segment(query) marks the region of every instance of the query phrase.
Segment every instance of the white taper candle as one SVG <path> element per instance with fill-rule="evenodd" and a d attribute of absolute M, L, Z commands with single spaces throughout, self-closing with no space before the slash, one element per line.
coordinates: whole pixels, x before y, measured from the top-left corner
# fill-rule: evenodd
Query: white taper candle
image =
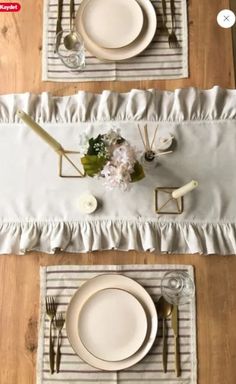
<path fill-rule="evenodd" d="M 183 196 L 187 193 L 191 191 L 198 186 L 198 182 L 194 180 L 192 180 L 192 181 L 181 187 L 177 189 L 172 192 L 172 196 L 175 200 L 176 199 Z"/>
<path fill-rule="evenodd" d="M 59 152 L 59 153 L 63 151 L 63 149 L 60 143 L 58 142 L 50 135 L 40 126 L 27 114 L 24 112 L 20 110 L 17 111 L 17 116 L 24 121 L 24 123 L 32 129 L 36 133 L 49 145 L 57 152 Z"/>

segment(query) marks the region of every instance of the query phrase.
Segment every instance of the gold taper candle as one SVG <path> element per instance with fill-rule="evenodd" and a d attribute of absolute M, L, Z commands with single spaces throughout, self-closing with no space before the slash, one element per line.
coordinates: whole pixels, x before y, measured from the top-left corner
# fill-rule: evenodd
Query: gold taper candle
<path fill-rule="evenodd" d="M 64 152 L 64 151 L 60 143 L 58 142 L 50 135 L 40 126 L 27 114 L 21 110 L 18 110 L 17 112 L 17 116 L 24 121 L 24 123 L 28 126 L 36 133 L 49 145 L 58 153 L 60 153 Z"/>

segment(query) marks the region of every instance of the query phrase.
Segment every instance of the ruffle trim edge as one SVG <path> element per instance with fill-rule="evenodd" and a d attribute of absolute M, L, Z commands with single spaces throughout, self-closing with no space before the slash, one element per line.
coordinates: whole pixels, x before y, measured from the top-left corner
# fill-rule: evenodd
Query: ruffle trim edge
<path fill-rule="evenodd" d="M 59 250 L 69 252 L 81 253 L 98 250 L 109 250 L 114 249 L 126 251 L 130 250 L 147 251 L 165 253 L 236 254 L 236 223 L 202 224 L 167 222 L 163 223 L 159 222 L 139 222 L 121 221 L 117 222 L 110 221 L 92 222 L 37 222 L 15 223 L 17 222 L 3 223 L 0 226 L 0 254 L 7 254 L 11 253 L 18 254 L 23 254 L 29 251 L 39 251 L 49 253 L 54 253 Z"/>
<path fill-rule="evenodd" d="M 200 120 L 231 119 L 236 119 L 236 90 L 223 89 L 218 86 L 208 90 L 203 90 L 194 88 L 176 89 L 175 91 L 147 90 L 140 90 L 134 89 L 127 93 L 117 93 L 105 90 L 101 94 L 97 94 L 81 91 L 74 95 L 58 97 L 45 92 L 37 95 L 29 93 L 4 95 L 0 96 L 0 123 L 16 122 L 20 122 L 16 114 L 17 109 L 19 108 L 30 114 L 32 118 L 39 122 L 51 123 L 58 122 L 64 123 L 92 121 L 127 120 L 169 121 Z"/>

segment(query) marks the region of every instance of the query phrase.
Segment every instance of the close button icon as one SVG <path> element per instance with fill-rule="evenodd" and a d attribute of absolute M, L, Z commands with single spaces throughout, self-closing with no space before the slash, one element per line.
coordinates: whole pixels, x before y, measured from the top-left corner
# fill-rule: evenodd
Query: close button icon
<path fill-rule="evenodd" d="M 228 9 L 224 9 L 219 12 L 217 16 L 217 23 L 223 28 L 230 28 L 235 24 L 236 18 L 234 12 Z"/>

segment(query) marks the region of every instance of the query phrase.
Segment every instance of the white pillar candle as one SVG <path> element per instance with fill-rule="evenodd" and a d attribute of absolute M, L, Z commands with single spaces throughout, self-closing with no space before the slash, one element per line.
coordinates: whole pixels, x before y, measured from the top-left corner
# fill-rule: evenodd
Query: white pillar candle
<path fill-rule="evenodd" d="M 194 180 L 192 180 L 192 181 L 181 187 L 177 189 L 172 192 L 172 196 L 175 200 L 176 199 L 183 196 L 187 193 L 191 191 L 198 186 L 198 182 Z"/>
<path fill-rule="evenodd" d="M 17 116 L 23 120 L 25 124 L 31 128 L 36 133 L 49 145 L 57 152 L 59 152 L 59 153 L 63 151 L 63 149 L 60 143 L 58 142 L 50 135 L 40 126 L 27 114 L 24 112 L 20 110 L 17 111 Z"/>
<path fill-rule="evenodd" d="M 80 212 L 86 214 L 90 214 L 94 212 L 97 208 L 97 199 L 91 194 L 85 194 L 81 196 L 80 195 L 79 202 L 79 208 Z"/>

